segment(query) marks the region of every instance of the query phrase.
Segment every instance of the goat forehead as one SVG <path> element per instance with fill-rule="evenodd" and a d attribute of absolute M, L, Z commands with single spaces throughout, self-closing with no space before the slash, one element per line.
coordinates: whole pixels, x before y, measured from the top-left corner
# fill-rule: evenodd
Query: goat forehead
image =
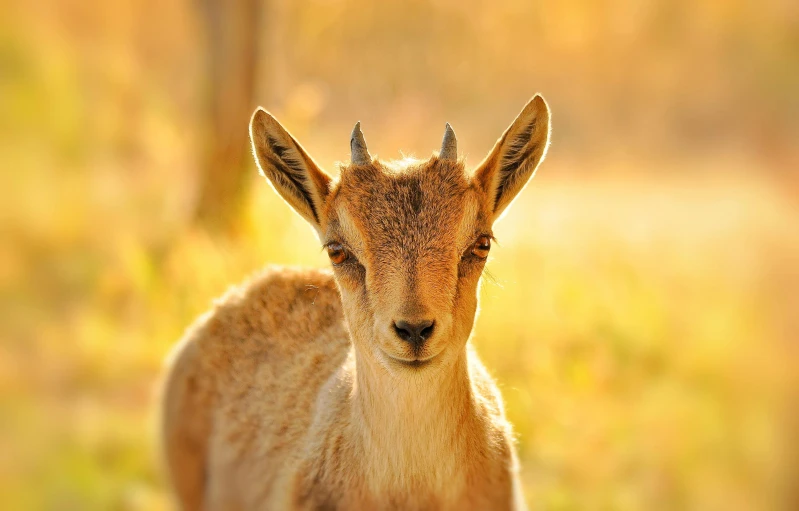
<path fill-rule="evenodd" d="M 453 246 L 462 218 L 469 184 L 462 166 L 427 163 L 399 170 L 380 166 L 342 173 L 339 197 L 347 206 L 347 212 L 351 215 L 359 230 L 373 248 L 392 256 L 401 255 L 410 255 L 444 251 Z"/>

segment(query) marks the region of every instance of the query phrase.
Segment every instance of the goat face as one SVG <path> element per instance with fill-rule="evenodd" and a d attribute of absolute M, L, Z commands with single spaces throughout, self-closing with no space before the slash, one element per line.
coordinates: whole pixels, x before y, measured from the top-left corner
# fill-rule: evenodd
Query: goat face
<path fill-rule="evenodd" d="M 370 158 L 359 123 L 351 136 L 352 163 L 341 168 L 341 175 L 336 181 L 323 172 L 296 141 L 270 114 L 260 109 L 255 112 L 249 128 L 254 152 L 261 171 L 285 200 L 313 226 L 331 258 L 349 328 L 359 354 L 391 371 L 445 366 L 461 352 L 470 334 L 475 317 L 479 282 L 491 244 L 492 226 L 535 172 L 546 151 L 549 135 L 549 110 L 543 99 L 538 95 L 531 100 L 474 172 L 467 172 L 462 161 L 458 161 L 455 135 L 448 124 L 440 153 L 425 161 L 407 159 L 388 163 Z"/>

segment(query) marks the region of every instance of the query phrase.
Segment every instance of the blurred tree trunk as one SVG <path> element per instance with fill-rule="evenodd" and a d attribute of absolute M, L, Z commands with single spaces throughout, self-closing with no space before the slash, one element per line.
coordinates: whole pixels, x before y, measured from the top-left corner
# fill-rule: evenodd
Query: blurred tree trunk
<path fill-rule="evenodd" d="M 248 122 L 255 104 L 254 97 L 259 49 L 258 38 L 263 0 L 200 0 L 201 26 L 206 35 L 207 88 L 205 99 L 206 128 L 200 174 L 199 194 L 195 216 L 197 222 L 212 231 L 229 234 L 234 232 L 243 204 L 251 167 L 249 157 Z"/>

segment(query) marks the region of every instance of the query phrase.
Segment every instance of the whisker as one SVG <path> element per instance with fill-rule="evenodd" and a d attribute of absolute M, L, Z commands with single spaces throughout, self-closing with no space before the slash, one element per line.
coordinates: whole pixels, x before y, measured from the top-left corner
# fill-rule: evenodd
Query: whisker
<path fill-rule="evenodd" d="M 501 282 L 497 279 L 495 275 L 486 268 L 482 272 L 481 278 L 490 283 L 497 286 L 497 287 L 504 288 Z"/>

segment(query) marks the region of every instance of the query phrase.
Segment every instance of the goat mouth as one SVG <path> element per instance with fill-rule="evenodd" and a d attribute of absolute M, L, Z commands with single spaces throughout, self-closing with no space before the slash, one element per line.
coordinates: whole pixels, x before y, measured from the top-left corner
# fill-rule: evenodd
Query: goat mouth
<path fill-rule="evenodd" d="M 385 353 L 383 354 L 392 362 L 396 364 L 400 365 L 404 367 L 415 368 L 420 368 L 428 365 L 432 362 L 437 358 L 438 354 L 432 356 L 424 359 L 416 358 L 410 360 L 394 357 Z"/>

